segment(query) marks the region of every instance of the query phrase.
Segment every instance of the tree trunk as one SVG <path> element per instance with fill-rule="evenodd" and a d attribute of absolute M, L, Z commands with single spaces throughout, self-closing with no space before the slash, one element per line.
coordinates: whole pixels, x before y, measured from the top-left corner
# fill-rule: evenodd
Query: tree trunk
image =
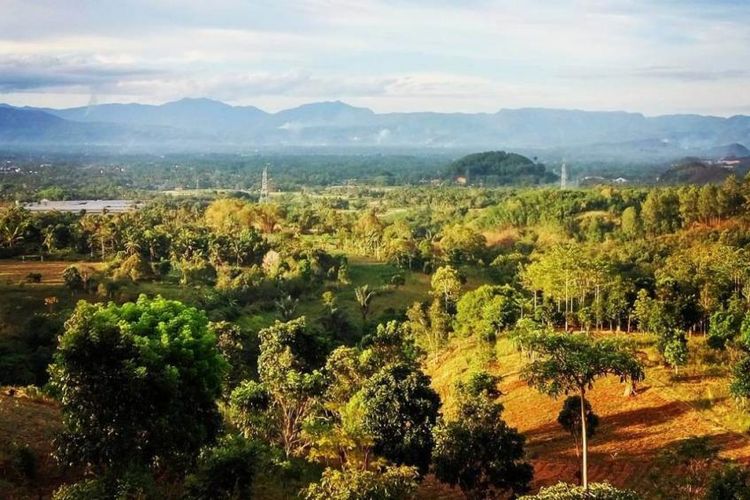
<path fill-rule="evenodd" d="M 588 491 L 587 465 L 587 430 L 586 423 L 585 400 L 585 388 L 581 388 L 580 393 L 581 426 L 582 456 L 582 468 L 581 473 L 582 481 L 582 485 L 585 491 Z"/>

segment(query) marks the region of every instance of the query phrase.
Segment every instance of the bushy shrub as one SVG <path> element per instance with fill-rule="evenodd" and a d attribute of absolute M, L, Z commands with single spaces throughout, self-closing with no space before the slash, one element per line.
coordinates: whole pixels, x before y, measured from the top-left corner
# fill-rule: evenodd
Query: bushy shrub
<path fill-rule="evenodd" d="M 379 472 L 356 470 L 349 470 L 341 471 L 329 468 L 324 471 L 323 476 L 319 482 L 311 484 L 300 495 L 306 500 L 404 500 L 412 498 L 417 488 L 417 472 L 414 467 L 394 466 L 386 468 L 384 472 Z"/>
<path fill-rule="evenodd" d="M 185 489 L 185 498 L 193 500 L 234 499 L 250 498 L 253 481 L 256 473 L 256 469 L 262 450 L 259 444 L 251 442 L 240 436 L 230 436 L 223 437 L 215 446 L 203 450 L 199 457 L 195 470 L 186 478 Z"/>
<path fill-rule="evenodd" d="M 723 468 L 714 472 L 709 480 L 705 495 L 705 500 L 746 500 L 750 499 L 750 472 L 747 468 L 736 465 L 728 465 Z"/>
<path fill-rule="evenodd" d="M 52 500 L 106 500 L 119 499 L 158 500 L 164 497 L 164 492 L 160 492 L 151 473 L 144 469 L 136 468 L 129 468 L 117 473 L 109 473 L 97 478 L 84 480 L 68 485 L 61 486 L 53 493 Z"/>
<path fill-rule="evenodd" d="M 41 283 L 42 279 L 42 274 L 37 272 L 31 272 L 27 274 L 26 278 L 26 282 L 31 283 Z"/>
<path fill-rule="evenodd" d="M 542 488 L 536 495 L 524 496 L 518 500 L 580 500 L 584 499 L 591 500 L 640 500 L 641 498 L 637 493 L 631 490 L 618 489 L 607 483 L 590 483 L 587 491 L 581 486 L 564 483 L 560 483 L 550 487 Z"/>

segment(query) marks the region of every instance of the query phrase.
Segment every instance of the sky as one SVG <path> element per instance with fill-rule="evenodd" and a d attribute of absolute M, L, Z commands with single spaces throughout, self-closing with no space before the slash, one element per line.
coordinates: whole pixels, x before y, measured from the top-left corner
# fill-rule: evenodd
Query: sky
<path fill-rule="evenodd" d="M 721 115 L 750 114 L 750 0 L 186 0 L 0 0 L 0 101 L 15 105 L 65 107 L 110 102 L 161 103 L 186 97 L 208 97 L 236 105 L 253 105 L 270 112 L 314 101 L 340 100 L 380 112 L 436 111 L 441 112 L 494 112 L 503 108 L 537 107 L 637 111 L 645 114 L 692 113 Z"/>

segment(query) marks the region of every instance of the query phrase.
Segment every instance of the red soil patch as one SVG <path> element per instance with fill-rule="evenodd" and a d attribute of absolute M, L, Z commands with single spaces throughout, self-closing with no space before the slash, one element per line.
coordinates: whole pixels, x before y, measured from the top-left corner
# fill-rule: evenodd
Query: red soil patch
<path fill-rule="evenodd" d="M 743 435 L 729 431 L 707 420 L 686 403 L 669 399 L 647 381 L 640 385 L 637 397 L 623 396 L 623 387 L 615 377 L 600 380 L 587 396 L 600 419 L 597 434 L 589 441 L 589 477 L 591 481 L 608 481 L 617 486 L 643 489 L 644 479 L 650 470 L 653 459 L 663 450 L 681 440 L 694 436 L 711 436 L 726 457 L 742 460 L 750 459 L 750 440 Z M 543 396 L 528 388 L 524 382 L 514 377 L 506 380 L 502 387 L 506 394 L 503 400 L 506 408 L 505 417 L 509 424 L 517 427 L 528 438 L 528 453 L 535 468 L 535 487 L 546 486 L 560 481 L 577 482 L 579 463 L 572 438 L 555 422 L 564 398 L 556 400 Z"/>

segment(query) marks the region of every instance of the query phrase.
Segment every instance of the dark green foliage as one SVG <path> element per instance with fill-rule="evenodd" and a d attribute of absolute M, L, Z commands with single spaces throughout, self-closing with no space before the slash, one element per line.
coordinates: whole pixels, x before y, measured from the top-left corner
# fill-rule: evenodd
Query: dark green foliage
<path fill-rule="evenodd" d="M 273 416 L 269 413 L 272 401 L 268 390 L 262 383 L 251 380 L 244 380 L 232 391 L 230 401 L 230 415 L 233 423 L 243 432 L 246 437 L 253 439 L 259 439 L 270 442 L 276 434 L 277 430 L 274 426 Z"/>
<path fill-rule="evenodd" d="M 663 354 L 666 362 L 674 368 L 676 374 L 680 366 L 687 364 L 688 358 L 688 349 L 687 340 L 684 330 L 675 329 L 668 332 L 661 340 L 661 345 L 663 345 Z"/>
<path fill-rule="evenodd" d="M 259 332 L 260 344 L 260 353 L 258 364 L 260 383 L 246 381 L 232 393 L 232 411 L 240 420 L 241 429 L 248 437 L 257 433 L 256 425 L 267 433 L 267 439 L 283 448 L 287 458 L 301 453 L 307 444 L 302 432 L 303 423 L 318 407 L 319 400 L 324 390 L 324 378 L 320 371 L 313 369 L 309 341 L 305 326 L 305 317 L 284 323 L 277 322 L 272 326 Z"/>
<path fill-rule="evenodd" d="M 84 281 L 82 276 L 79 270 L 76 266 L 69 266 L 63 271 L 62 276 L 64 282 L 67 287 L 72 291 L 82 290 L 84 287 Z"/>
<path fill-rule="evenodd" d="M 750 500 L 750 472 L 747 468 L 737 465 L 728 465 L 714 472 L 710 478 L 704 495 L 705 500 Z"/>
<path fill-rule="evenodd" d="M 135 467 L 130 467 L 117 473 L 109 472 L 99 477 L 91 479 L 85 479 L 75 483 L 58 488 L 53 495 L 53 500 L 101 500 L 124 499 L 157 500 L 164 498 L 165 491 L 160 491 L 158 486 L 153 476 L 149 471 Z"/>
<path fill-rule="evenodd" d="M 704 491 L 715 468 L 720 462 L 718 454 L 719 449 L 711 441 L 710 436 L 688 438 L 659 453 L 647 478 L 650 482 L 656 498 L 667 500 L 693 497 L 697 491 Z M 684 473 L 675 473 L 676 470 Z"/>
<path fill-rule="evenodd" d="M 199 457 L 194 471 L 187 476 L 185 483 L 185 498 L 193 500 L 234 499 L 244 499 L 251 498 L 252 485 L 263 453 L 262 446 L 238 436 L 229 436 L 223 438 L 215 445 L 202 451 Z"/>
<path fill-rule="evenodd" d="M 29 283 L 41 283 L 42 279 L 42 274 L 37 272 L 29 272 L 26 277 L 26 281 Z"/>
<path fill-rule="evenodd" d="M 188 463 L 201 447 L 214 438 L 219 428 L 220 419 L 216 404 L 226 363 L 217 351 L 215 337 L 209 331 L 205 314 L 179 302 L 141 296 L 136 303 L 95 305 L 80 301 L 67 323 L 51 369 L 53 386 L 62 397 L 64 430 L 58 441 L 58 455 L 63 463 L 80 464 L 88 463 L 100 468 L 113 467 L 118 468 L 131 463 L 149 465 L 155 460 L 178 464 Z"/>
<path fill-rule="evenodd" d="M 253 354 L 248 336 L 237 325 L 224 321 L 212 323 L 208 326 L 217 338 L 217 348 L 229 365 L 225 375 L 224 394 L 227 398 L 232 390 L 242 381 L 250 378 L 254 374 L 251 368 L 255 364 L 252 358 Z"/>
<path fill-rule="evenodd" d="M 432 429 L 437 419 L 440 405 L 440 398 L 430 386 L 430 379 L 412 364 L 401 363 L 387 366 L 366 381 L 362 390 L 365 412 L 362 425 L 375 439 L 375 452 L 380 455 L 398 464 L 415 465 L 423 472 L 428 468 L 433 444 Z"/>
<path fill-rule="evenodd" d="M 576 444 L 576 451 L 578 451 L 581 433 L 581 399 L 579 395 L 567 397 L 564 402 L 561 410 L 557 418 L 557 422 L 568 432 L 572 435 Z M 588 400 L 585 400 L 584 405 L 586 420 L 586 427 L 587 437 L 592 437 L 596 432 L 598 426 L 599 420 L 598 416 L 594 413 Z"/>
<path fill-rule="evenodd" d="M 39 459 L 33 449 L 25 445 L 15 446 L 11 449 L 10 460 L 11 475 L 15 476 L 22 482 L 26 484 L 33 484 L 37 479 L 39 471 Z"/>
<path fill-rule="evenodd" d="M 750 396 L 750 355 L 745 354 L 732 368 L 732 380 L 730 384 L 730 392 L 737 400 L 746 401 Z"/>
<path fill-rule="evenodd" d="M 501 151 L 492 151 L 467 155 L 451 164 L 451 171 L 454 176 L 461 176 L 468 177 L 470 183 L 483 183 L 493 185 L 530 185 L 552 182 L 558 177 L 546 171 L 544 165 L 536 164 L 526 157 L 513 153 L 508 153 Z"/>
<path fill-rule="evenodd" d="M 502 418 L 503 406 L 494 400 L 499 394 L 496 388 L 498 379 L 483 372 L 471 377 L 467 383 L 457 385 L 459 402 L 456 418 L 450 421 L 441 421 L 434 429 L 433 467 L 436 477 L 442 481 L 454 485 L 458 485 L 469 498 L 504 497 L 508 494 L 518 494 L 528 491 L 533 472 L 531 465 L 524 461 L 524 437 L 513 428 L 509 427 Z"/>
<path fill-rule="evenodd" d="M 738 335 L 742 321 L 742 316 L 731 310 L 720 310 L 711 315 L 707 340 L 707 344 L 712 348 L 720 350 L 724 350 L 729 342 L 733 340 Z"/>

